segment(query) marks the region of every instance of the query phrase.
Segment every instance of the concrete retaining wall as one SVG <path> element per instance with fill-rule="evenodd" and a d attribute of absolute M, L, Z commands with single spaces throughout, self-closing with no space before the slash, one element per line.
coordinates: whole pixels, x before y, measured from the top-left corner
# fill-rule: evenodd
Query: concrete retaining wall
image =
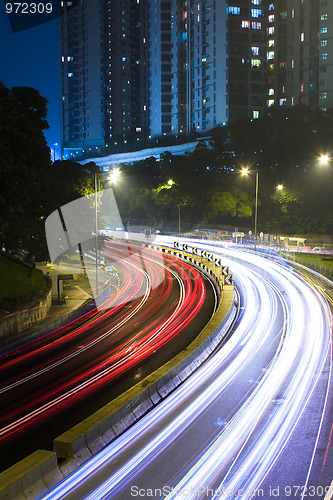
<path fill-rule="evenodd" d="M 47 315 L 52 303 L 52 291 L 51 284 L 50 282 L 48 291 L 40 300 L 35 302 L 29 306 L 23 311 L 10 314 L 0 319 L 0 341 L 6 337 L 16 336 L 21 332 L 31 327 L 32 325 L 37 323 Z"/>

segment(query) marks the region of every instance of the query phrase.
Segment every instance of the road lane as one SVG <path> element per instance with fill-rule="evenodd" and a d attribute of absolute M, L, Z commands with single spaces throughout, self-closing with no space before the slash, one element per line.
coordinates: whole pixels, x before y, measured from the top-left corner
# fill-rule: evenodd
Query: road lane
<path fill-rule="evenodd" d="M 234 252 L 211 246 L 212 251 L 223 254 L 223 264 L 229 265 L 241 294 L 242 316 L 228 342 L 170 396 L 119 438 L 44 498 L 87 498 L 91 499 L 114 498 L 120 499 L 138 496 L 157 498 L 207 498 L 207 488 L 217 491 L 208 498 L 222 497 L 235 498 L 241 497 L 240 492 L 246 490 L 256 492 L 272 469 L 295 430 L 318 380 L 330 350 L 330 321 L 321 296 L 286 266 L 243 252 Z M 263 498 L 270 497 L 268 489 Z"/>
<path fill-rule="evenodd" d="M 122 304 L 114 314 L 112 308 L 94 318 L 85 325 L 68 334 L 76 340 L 64 338 L 64 345 L 60 344 L 63 339 L 58 337 L 48 345 L 36 346 L 36 350 L 22 350 L 22 356 L 10 357 L 8 363 L 3 362 L 0 369 L 3 376 L 0 385 L 1 400 L 0 427 L 0 436 L 2 444 L 8 442 L 8 446 L 12 448 L 13 439 L 20 443 L 27 432 L 42 425 L 45 427 L 49 419 L 53 419 L 72 407 L 76 408 L 83 400 L 109 390 L 113 383 L 129 371 L 139 366 L 183 332 L 185 328 L 193 324 L 193 331 L 195 336 L 195 318 L 204 306 L 206 291 L 206 284 L 200 273 L 190 266 L 170 256 L 164 256 L 160 265 L 160 258 L 154 259 L 157 252 L 149 249 L 139 250 L 145 254 L 145 265 L 144 270 L 141 264 L 142 255 L 133 254 L 121 260 L 122 250 L 121 245 L 111 245 L 110 250 L 113 254 L 118 251 L 119 263 L 123 264 L 130 274 L 124 277 L 124 294 L 128 293 L 128 287 L 137 295 L 140 291 L 140 297 L 133 298 L 128 305 Z M 20 360 L 27 370 L 21 369 Z"/>

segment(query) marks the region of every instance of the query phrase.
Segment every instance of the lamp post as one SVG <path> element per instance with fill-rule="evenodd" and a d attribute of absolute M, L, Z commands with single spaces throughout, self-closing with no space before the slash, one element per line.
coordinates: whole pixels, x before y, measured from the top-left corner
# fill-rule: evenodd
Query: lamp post
<path fill-rule="evenodd" d="M 181 232 L 181 219 L 180 208 L 181 204 L 179 202 L 178 207 L 178 220 L 179 232 L 179 236 Z M 176 183 L 171 179 L 170 178 L 167 182 L 167 185 L 171 187 Z"/>
<path fill-rule="evenodd" d="M 283 190 L 283 186 L 282 184 L 278 184 L 276 187 L 276 195 L 275 199 L 276 211 L 276 243 L 277 245 L 277 241 L 278 223 L 277 210 L 278 192 L 279 191 Z"/>
<path fill-rule="evenodd" d="M 95 284 L 96 292 L 97 294 L 98 284 L 98 219 L 97 198 L 97 173 L 95 173 L 94 178 L 95 201 L 95 245 L 96 257 L 95 262 L 96 282 Z"/>
<path fill-rule="evenodd" d="M 243 168 L 241 172 L 243 176 L 247 175 L 252 172 L 256 172 L 255 191 L 255 214 L 254 229 L 254 233 L 255 239 L 256 241 L 257 233 L 257 229 L 258 209 L 258 198 L 259 178 L 259 174 L 258 170 L 250 170 L 246 167 L 244 168 Z"/>

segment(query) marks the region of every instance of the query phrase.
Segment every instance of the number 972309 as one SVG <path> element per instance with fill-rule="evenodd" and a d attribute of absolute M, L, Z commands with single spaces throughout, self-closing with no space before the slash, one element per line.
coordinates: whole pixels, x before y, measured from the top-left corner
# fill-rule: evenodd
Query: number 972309
<path fill-rule="evenodd" d="M 22 2 L 24 3 L 16 2 L 7 2 L 5 5 L 7 15 L 8 14 L 51 14 L 53 9 L 52 3 L 48 2 L 49 3 L 37 2 Z"/>

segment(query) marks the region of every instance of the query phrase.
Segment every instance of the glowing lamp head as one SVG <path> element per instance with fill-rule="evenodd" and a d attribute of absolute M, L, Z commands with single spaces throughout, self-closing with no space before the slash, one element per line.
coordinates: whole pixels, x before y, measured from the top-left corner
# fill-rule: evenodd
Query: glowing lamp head
<path fill-rule="evenodd" d="M 116 181 L 119 179 L 120 171 L 118 167 L 113 169 L 112 170 L 109 174 L 109 179 L 111 183 L 117 182 Z"/>
<path fill-rule="evenodd" d="M 326 155 L 321 155 L 319 159 L 319 163 L 322 165 L 327 165 L 329 161 L 329 157 L 326 153 Z"/>

